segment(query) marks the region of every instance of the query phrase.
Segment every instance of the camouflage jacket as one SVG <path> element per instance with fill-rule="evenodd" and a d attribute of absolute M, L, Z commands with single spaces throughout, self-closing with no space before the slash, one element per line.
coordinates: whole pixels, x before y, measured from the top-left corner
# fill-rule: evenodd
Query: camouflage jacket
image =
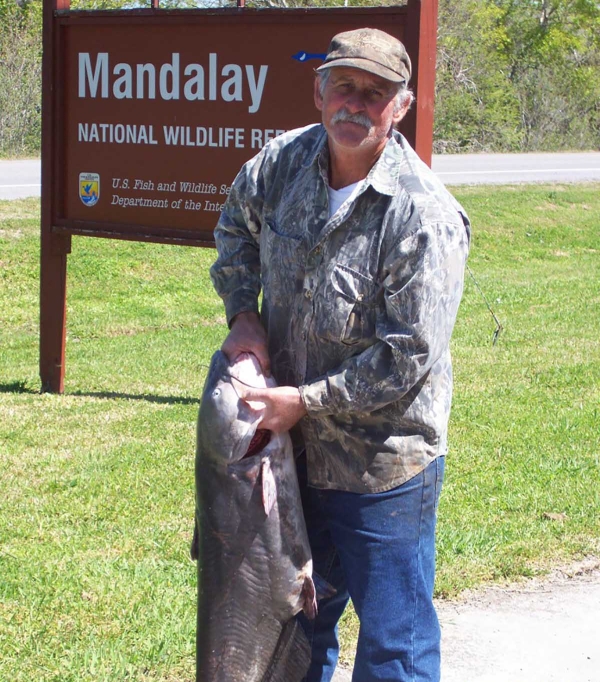
<path fill-rule="evenodd" d="M 241 311 L 258 311 L 259 291 L 263 291 L 261 317 L 267 331 L 273 373 L 279 384 L 298 386 L 308 413 L 300 422 L 311 486 L 357 492 L 378 492 L 396 487 L 421 471 L 436 457 L 445 454 L 452 387 L 449 342 L 462 292 L 464 268 L 469 244 L 469 220 L 461 207 L 400 135 L 395 132 L 355 196 L 344 203 L 330 220 L 328 212 L 328 149 L 326 132 L 320 124 L 282 134 L 245 165 L 235 180 L 215 232 L 218 257 L 210 272 L 215 288 L 224 300 L 228 322 Z"/>

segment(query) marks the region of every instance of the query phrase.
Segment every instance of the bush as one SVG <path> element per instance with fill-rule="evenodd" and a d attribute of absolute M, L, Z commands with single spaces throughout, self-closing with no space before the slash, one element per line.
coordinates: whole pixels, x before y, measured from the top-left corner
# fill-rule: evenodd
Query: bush
<path fill-rule="evenodd" d="M 41 68 L 42 46 L 40 21 L 36 17 L 14 11 L 5 13 L 0 24 L 0 156 L 39 156 L 41 135 Z"/>

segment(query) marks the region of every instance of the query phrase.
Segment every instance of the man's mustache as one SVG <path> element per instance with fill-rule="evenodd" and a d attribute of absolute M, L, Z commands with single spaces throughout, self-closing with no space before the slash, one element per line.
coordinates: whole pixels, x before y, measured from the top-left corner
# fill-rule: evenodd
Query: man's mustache
<path fill-rule="evenodd" d="M 333 124 L 340 122 L 351 122 L 359 125 L 367 129 L 367 130 L 371 128 L 373 124 L 369 117 L 363 113 L 357 113 L 353 114 L 345 109 L 341 109 L 333 115 L 331 122 Z"/>

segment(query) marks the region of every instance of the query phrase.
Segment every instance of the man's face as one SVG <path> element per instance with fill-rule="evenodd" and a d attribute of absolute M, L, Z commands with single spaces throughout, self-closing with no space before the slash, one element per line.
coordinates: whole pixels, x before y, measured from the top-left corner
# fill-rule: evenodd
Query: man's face
<path fill-rule="evenodd" d="M 376 75 L 352 67 L 332 67 L 322 96 L 319 90 L 319 81 L 315 80 L 315 104 L 322 113 L 323 123 L 334 146 L 353 149 L 366 148 L 371 152 L 383 147 L 387 141 L 392 127 L 400 121 L 406 112 L 407 106 L 395 112 L 397 85 Z"/>

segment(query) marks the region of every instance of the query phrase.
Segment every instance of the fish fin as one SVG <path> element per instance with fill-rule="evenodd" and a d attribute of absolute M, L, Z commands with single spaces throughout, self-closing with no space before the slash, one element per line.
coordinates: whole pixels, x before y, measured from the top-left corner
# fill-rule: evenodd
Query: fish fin
<path fill-rule="evenodd" d="M 311 654 L 311 646 L 304 631 L 296 619 L 294 617 L 284 625 L 274 652 L 261 682 L 301 682 L 307 673 L 310 664 Z"/>
<path fill-rule="evenodd" d="M 300 602 L 304 613 L 308 619 L 313 620 L 315 619 L 318 611 L 316 590 L 313 580 L 310 576 L 305 576 L 300 598 Z"/>
<path fill-rule="evenodd" d="M 198 560 L 198 546 L 199 542 L 197 522 L 195 519 L 194 524 L 193 536 L 190 548 L 190 555 L 192 560 Z"/>
<path fill-rule="evenodd" d="M 264 510 L 267 516 L 269 515 L 272 509 L 275 504 L 277 492 L 275 478 L 268 459 L 264 459 L 261 466 L 262 490 L 262 498 Z"/>
<path fill-rule="evenodd" d="M 318 574 L 313 572 L 312 579 L 314 583 L 316 594 L 317 601 L 334 596 L 337 592 L 337 590 Z"/>

